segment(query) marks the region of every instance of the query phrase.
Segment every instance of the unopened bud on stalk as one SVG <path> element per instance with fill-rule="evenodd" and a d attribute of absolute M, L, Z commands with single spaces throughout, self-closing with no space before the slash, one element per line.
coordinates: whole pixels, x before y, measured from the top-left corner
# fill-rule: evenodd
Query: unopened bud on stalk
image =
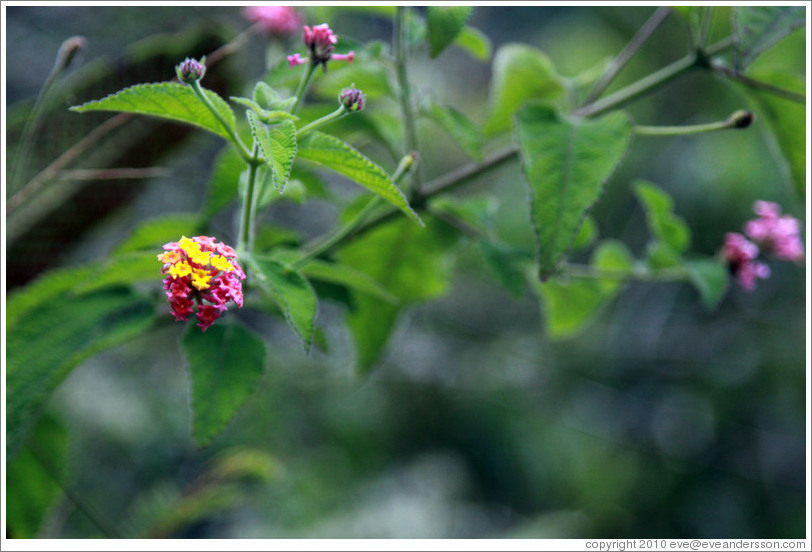
<path fill-rule="evenodd" d="M 203 63 L 191 58 L 187 58 L 176 67 L 176 73 L 179 80 L 184 83 L 191 84 L 202 79 L 207 69 Z"/>
<path fill-rule="evenodd" d="M 86 39 L 81 36 L 74 36 L 65 40 L 60 47 L 55 64 L 55 70 L 60 71 L 66 69 L 80 51 L 86 47 Z"/>
<path fill-rule="evenodd" d="M 728 119 L 732 125 L 736 128 L 741 129 L 747 128 L 754 122 L 755 118 L 755 113 L 748 111 L 740 110 L 733 113 Z"/>
<path fill-rule="evenodd" d="M 359 111 L 363 110 L 365 102 L 365 98 L 363 94 L 360 90 L 353 88 L 344 88 L 339 95 L 339 103 L 345 107 L 349 112 Z"/>

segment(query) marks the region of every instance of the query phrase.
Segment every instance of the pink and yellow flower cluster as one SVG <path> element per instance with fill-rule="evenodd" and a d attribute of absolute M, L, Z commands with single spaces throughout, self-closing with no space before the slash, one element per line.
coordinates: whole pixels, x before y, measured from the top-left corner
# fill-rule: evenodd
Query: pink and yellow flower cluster
<path fill-rule="evenodd" d="M 184 236 L 177 242 L 171 242 L 163 246 L 165 252 L 157 256 L 158 260 L 164 264 L 160 272 L 167 275 L 163 282 L 165 291 L 171 307 L 171 313 L 177 321 L 186 320 L 188 316 L 194 313 L 197 304 L 196 317 L 200 328 L 204 331 L 227 310 L 226 303 L 231 300 L 239 307 L 243 307 L 242 281 L 246 276 L 236 260 L 236 252 L 229 246 L 217 241 L 215 237 L 197 236 L 190 239 Z"/>

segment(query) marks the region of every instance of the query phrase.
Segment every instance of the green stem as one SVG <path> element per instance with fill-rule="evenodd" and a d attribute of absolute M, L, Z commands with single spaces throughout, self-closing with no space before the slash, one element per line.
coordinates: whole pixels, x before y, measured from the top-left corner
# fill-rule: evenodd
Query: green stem
<path fill-rule="evenodd" d="M 302 76 L 296 90 L 295 95 L 296 100 L 291 109 L 291 113 L 295 114 L 302 103 L 310 84 L 313 75 L 317 65 L 311 61 Z"/>
<path fill-rule="evenodd" d="M 806 104 L 806 98 L 804 94 L 794 92 L 760 81 L 739 73 L 719 62 L 712 62 L 710 66 L 712 70 L 727 77 L 737 81 L 751 88 L 769 93 L 797 103 Z"/>
<path fill-rule="evenodd" d="M 340 105 L 338 109 L 331 113 L 311 122 L 297 130 L 295 134 L 299 137 L 312 130 L 318 127 L 343 117 L 347 112 L 345 105 Z"/>
<path fill-rule="evenodd" d="M 247 149 L 233 127 L 228 124 L 211 102 L 200 85 L 199 81 L 193 81 L 190 85 L 198 97 L 221 124 L 231 138 L 232 141 L 237 148 L 242 158 L 248 163 L 252 163 L 252 156 Z"/>
<path fill-rule="evenodd" d="M 721 130 L 732 129 L 741 129 L 749 127 L 755 117 L 751 112 L 743 111 L 737 111 L 724 121 L 703 124 L 683 126 L 649 126 L 639 125 L 635 126 L 635 133 L 639 135 L 658 136 L 675 136 L 690 135 Z"/>
<path fill-rule="evenodd" d="M 560 268 L 560 274 L 572 277 L 592 279 L 613 279 L 625 281 L 661 282 L 674 282 L 685 281 L 690 278 L 688 272 L 682 267 L 668 268 L 652 270 L 641 266 L 636 267 L 631 270 L 625 269 L 618 269 L 598 268 L 594 266 L 568 263 L 563 263 Z"/>
<path fill-rule="evenodd" d="M 404 127 L 404 154 L 411 152 L 418 152 L 418 141 L 416 129 L 414 123 L 415 117 L 411 104 L 411 94 L 407 66 L 406 28 L 405 21 L 407 14 L 407 7 L 398 5 L 395 17 L 393 37 L 397 78 L 400 92 L 399 96 L 401 111 L 401 117 Z M 412 173 L 412 190 L 419 190 L 421 184 L 420 167 Z"/>
<path fill-rule="evenodd" d="M 599 97 L 612 81 L 619 72 L 671 13 L 671 7 L 665 6 L 658 8 L 639 30 L 626 46 L 612 62 L 605 72 L 601 77 L 583 103 L 587 104 L 592 102 Z"/>
<path fill-rule="evenodd" d="M 729 38 L 715 44 L 704 51 L 693 52 L 665 67 L 604 98 L 587 105 L 575 111 L 575 115 L 586 117 L 594 116 L 619 107 L 639 97 L 649 93 L 691 69 L 707 65 L 709 57 L 729 47 L 733 43 Z"/>
<path fill-rule="evenodd" d="M 253 230 L 254 208 L 254 191 L 258 165 L 259 149 L 257 143 L 254 143 L 252 152 L 249 162 L 249 173 L 242 208 L 240 235 L 237 251 L 239 256 L 245 253 L 253 253 Z"/>

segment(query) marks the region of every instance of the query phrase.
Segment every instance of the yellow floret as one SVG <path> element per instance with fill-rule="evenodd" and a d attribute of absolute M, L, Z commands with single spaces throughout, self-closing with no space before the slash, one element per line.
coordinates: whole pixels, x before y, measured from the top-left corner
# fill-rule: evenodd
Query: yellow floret
<path fill-rule="evenodd" d="M 224 257 L 219 255 L 214 255 L 211 260 L 211 263 L 213 267 L 225 272 L 230 272 L 234 270 L 234 266 Z"/>
<path fill-rule="evenodd" d="M 207 265 L 210 261 L 211 256 L 211 252 L 195 251 L 197 252 L 189 253 L 191 261 L 199 265 Z"/>
<path fill-rule="evenodd" d="M 196 289 L 201 290 L 209 288 L 209 282 L 211 279 L 211 275 L 204 270 L 195 270 L 192 274 L 192 284 Z"/>
<path fill-rule="evenodd" d="M 181 248 L 190 256 L 200 253 L 201 249 L 201 245 L 185 236 L 182 236 L 181 240 L 178 243 Z"/>
<path fill-rule="evenodd" d="M 191 267 L 186 261 L 182 261 L 175 264 L 169 269 L 169 273 L 173 278 L 177 278 L 186 276 L 192 273 Z"/>
<path fill-rule="evenodd" d="M 163 263 L 167 264 L 171 264 L 181 260 L 180 252 L 176 250 L 171 250 L 157 256 L 158 260 Z"/>

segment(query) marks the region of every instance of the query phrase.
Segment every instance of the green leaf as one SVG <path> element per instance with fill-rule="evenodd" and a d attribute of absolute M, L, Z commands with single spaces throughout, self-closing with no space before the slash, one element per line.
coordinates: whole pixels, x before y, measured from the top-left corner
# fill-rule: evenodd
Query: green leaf
<path fill-rule="evenodd" d="M 177 83 L 156 83 L 131 86 L 102 99 L 69 108 L 76 112 L 99 111 L 109 111 L 133 113 L 154 116 L 181 122 L 200 127 L 231 141 L 231 137 L 220 122 L 200 100 L 190 86 Z M 233 112 L 226 102 L 215 93 L 204 89 L 205 93 L 220 115 L 233 130 L 235 127 L 235 120 Z"/>
<path fill-rule="evenodd" d="M 657 270 L 683 265 L 683 259 L 681 254 L 673 249 L 670 245 L 662 241 L 654 240 L 649 242 L 646 249 L 646 262 L 650 268 Z"/>
<path fill-rule="evenodd" d="M 483 156 L 481 141 L 481 137 L 478 131 L 471 121 L 461 112 L 451 107 L 446 107 L 435 104 L 431 104 L 426 110 L 428 116 L 438 124 L 455 142 L 465 153 L 478 162 L 482 162 Z"/>
<path fill-rule="evenodd" d="M 634 184 L 635 192 L 644 209 L 649 228 L 653 236 L 667 244 L 677 253 L 685 252 L 690 242 L 690 231 L 686 223 L 680 217 L 673 215 L 673 200 L 665 191 L 653 184 L 643 181 L 639 181 Z"/>
<path fill-rule="evenodd" d="M 524 271 L 522 265 L 532 261 L 532 255 L 527 255 L 524 251 L 512 248 L 496 240 L 483 239 L 479 241 L 484 260 L 496 278 L 514 297 L 520 297 L 524 294 L 525 284 Z"/>
<path fill-rule="evenodd" d="M 190 236 L 195 234 L 199 224 L 199 220 L 196 216 L 188 214 L 170 214 L 147 220 L 137 227 L 129 237 L 120 243 L 114 251 L 114 255 L 149 249 L 155 249 L 156 255 L 163 251 L 161 247 L 166 243 L 178 241 L 182 235 Z"/>
<path fill-rule="evenodd" d="M 208 191 L 203 210 L 203 219 L 208 220 L 220 210 L 238 197 L 238 186 L 241 174 L 247 170 L 247 165 L 235 148 L 225 147 L 219 154 L 215 162 L 211 178 L 208 185 Z"/>
<path fill-rule="evenodd" d="M 453 43 L 458 35 L 473 12 L 473 8 L 468 6 L 429 6 L 427 9 L 427 26 L 430 58 L 437 58 L 449 45 Z"/>
<path fill-rule="evenodd" d="M 740 71 L 747 67 L 763 52 L 768 49 L 797 28 L 803 26 L 805 22 L 805 6 L 751 6 L 743 7 L 739 6 L 733 8 L 733 32 L 736 43 L 733 54 L 733 60 L 734 68 Z"/>
<path fill-rule="evenodd" d="M 6 324 L 10 328 L 25 314 L 39 306 L 52 301 L 68 293 L 75 287 L 92 275 L 95 269 L 95 265 L 84 265 L 84 266 L 55 269 L 47 272 L 23 288 L 14 291 L 8 295 L 6 307 Z"/>
<path fill-rule="evenodd" d="M 424 230 L 402 219 L 376 228 L 349 243 L 339 251 L 338 258 L 342 263 L 364 272 L 379 283 L 401 302 L 396 306 L 366 293 L 353 293 L 355 309 L 347 314 L 348 324 L 355 340 L 357 353 L 357 369 L 360 374 L 367 374 L 380 355 L 394 327 L 403 306 L 438 297 L 446 291 L 448 285 L 449 267 L 445 261 L 445 253 L 456 240 L 457 234 L 444 224 L 430 217 Z"/>
<path fill-rule="evenodd" d="M 300 272 L 289 265 L 273 258 L 267 257 L 250 257 L 249 262 L 256 272 L 256 277 L 261 288 L 272 297 L 282 310 L 288 323 L 302 341 L 305 351 L 309 349 L 313 336 L 317 304 L 316 294 L 307 280 Z"/>
<path fill-rule="evenodd" d="M 298 157 L 317 163 L 343 175 L 361 185 L 397 207 L 411 219 L 422 226 L 423 223 L 420 218 L 412 209 L 403 193 L 393 184 L 391 179 L 383 169 L 346 143 L 335 137 L 316 131 L 312 131 L 299 138 Z"/>
<path fill-rule="evenodd" d="M 68 458 L 68 435 L 64 427 L 52 416 L 42 416 L 32 431 L 31 443 L 20 451 L 12 461 L 8 463 L 6 478 L 7 484 L 6 497 L 8 533 L 12 538 L 22 539 L 36 538 L 38 531 L 47 512 L 62 489 L 53 477 L 64 478 L 67 472 L 66 465 Z M 47 470 L 43 465 L 43 461 L 48 463 Z"/>
<path fill-rule="evenodd" d="M 771 143 L 771 149 L 781 164 L 785 163 L 790 177 L 794 183 L 799 198 L 805 198 L 807 158 L 806 127 L 806 105 L 747 87 L 746 92 L 756 103 L 756 113 L 765 119 L 776 144 Z M 781 72 L 761 72 L 748 75 L 758 80 L 796 93 L 805 94 L 805 82 L 802 77 L 793 74 Z"/>
<path fill-rule="evenodd" d="M 227 424 L 252 393 L 263 370 L 267 354 L 265 343 L 256 333 L 237 323 L 212 325 L 205 333 L 195 326 L 190 325 L 180 341 L 188 365 L 192 382 L 191 405 L 193 414 L 192 435 L 198 446 L 206 446 Z"/>
<path fill-rule="evenodd" d="M 364 60 L 360 54 L 353 63 L 340 66 L 336 63 L 332 65 L 330 70 L 326 74 L 320 75 L 314 84 L 314 90 L 318 97 L 330 100 L 336 100 L 341 90 L 349 86 L 362 90 L 368 100 L 384 97 L 392 97 L 393 91 L 388 73 L 383 63 L 373 60 Z"/>
<path fill-rule="evenodd" d="M 281 192 L 287 183 L 297 151 L 296 136 L 296 128 L 292 121 L 286 120 L 272 126 L 268 126 L 257 120 L 257 116 L 249 110 L 247 116 L 255 139 L 263 155 L 265 163 L 271 169 L 273 185 Z"/>
<path fill-rule="evenodd" d="M 508 44 L 499 48 L 493 60 L 493 74 L 489 96 L 490 114 L 484 128 L 485 135 L 493 135 L 510 129 L 512 115 L 529 99 L 542 100 L 554 102 L 564 97 L 565 89 L 562 79 L 558 76 L 550 59 L 540 50 L 521 44 Z"/>
<path fill-rule="evenodd" d="M 715 310 L 727 290 L 729 283 L 729 274 L 727 268 L 721 263 L 715 260 L 707 259 L 709 260 L 694 260 L 684 263 L 687 270 L 691 281 L 700 294 L 704 306 L 709 310 Z"/>
<path fill-rule="evenodd" d="M 573 244 L 573 250 L 578 251 L 588 248 L 597 238 L 599 234 L 598 226 L 593 216 L 587 215 L 584 219 L 580 227 L 577 235 Z"/>
<path fill-rule="evenodd" d="M 78 294 L 88 293 L 109 286 L 129 284 L 142 281 L 153 281 L 158 282 L 164 278 L 160 271 L 162 264 L 157 259 L 157 255 L 164 250 L 154 251 L 133 251 L 113 256 L 101 263 L 90 277 L 74 288 L 74 292 Z M 176 236 L 172 241 L 177 241 L 181 236 Z"/>
<path fill-rule="evenodd" d="M 496 198 L 492 196 L 474 196 L 462 198 L 443 196 L 438 196 L 430 200 L 429 211 L 445 221 L 452 217 L 486 234 L 493 234 L 496 214 L 499 206 Z"/>
<path fill-rule="evenodd" d="M 585 215 L 601 195 L 604 185 L 622 159 L 629 146 L 632 133 L 632 123 L 626 115 L 620 112 L 613 112 L 595 120 L 565 119 L 550 107 L 543 105 L 528 105 L 517 114 L 516 133 L 525 177 L 531 192 L 531 216 L 536 235 L 539 275 L 542 280 L 555 273 L 558 263 L 574 243 Z"/>
<path fill-rule="evenodd" d="M 572 337 L 582 330 L 594 319 L 604 305 L 614 298 L 623 285 L 623 276 L 632 270 L 633 260 L 625 245 L 618 241 L 607 240 L 602 242 L 593 254 L 591 264 L 598 273 L 605 271 L 612 276 L 601 278 L 586 278 L 572 277 L 568 279 L 551 279 L 544 283 L 535 282 L 534 286 L 542 300 L 545 314 L 547 335 L 554 340 Z"/>
<path fill-rule="evenodd" d="M 7 410 L 8 454 L 13 455 L 23 443 L 43 404 L 50 394 L 75 366 L 88 357 L 100 351 L 131 339 L 149 327 L 153 319 L 153 312 L 150 304 L 129 290 L 114 288 L 80 296 L 62 295 L 56 300 L 46 302 L 28 311 L 7 328 Z"/>
<path fill-rule="evenodd" d="M 492 47 L 489 38 L 483 33 L 477 29 L 469 26 L 465 26 L 456 37 L 455 41 L 455 45 L 467 51 L 475 57 L 481 60 L 487 60 L 491 57 Z"/>
<path fill-rule="evenodd" d="M 229 99 L 234 102 L 249 108 L 262 123 L 270 125 L 285 120 L 289 120 L 293 121 L 298 120 L 299 117 L 287 111 L 277 110 L 270 110 L 264 109 L 254 101 L 247 98 L 231 96 Z"/>

